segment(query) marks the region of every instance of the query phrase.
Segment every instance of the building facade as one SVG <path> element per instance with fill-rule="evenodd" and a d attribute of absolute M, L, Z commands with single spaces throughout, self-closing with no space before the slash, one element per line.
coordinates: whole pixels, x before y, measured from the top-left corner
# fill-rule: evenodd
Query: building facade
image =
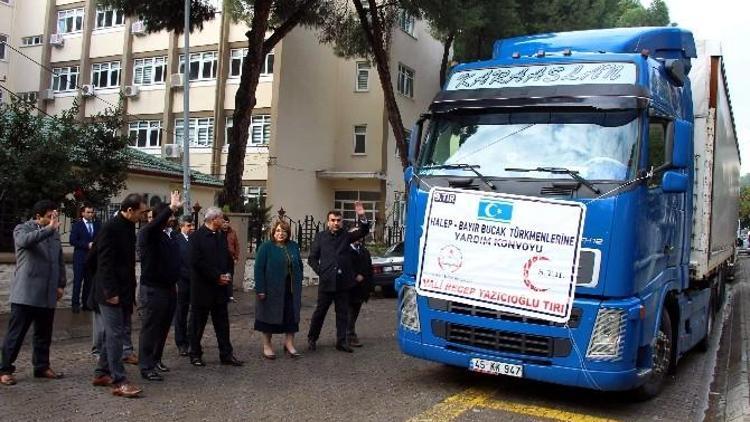
<path fill-rule="evenodd" d="M 51 115 L 70 108 L 77 100 L 80 118 L 91 116 L 117 104 L 122 92 L 132 147 L 151 154 L 172 157 L 180 156 L 183 136 L 183 78 L 190 78 L 189 129 L 191 168 L 221 179 L 224 175 L 227 152 L 227 134 L 232 125 L 234 101 L 247 44 L 245 23 L 235 23 L 221 11 L 198 32 L 191 34 L 187 73 L 182 53 L 183 37 L 165 31 L 149 34 L 141 21 L 117 11 L 98 8 L 95 0 L 0 0 L 0 41 L 5 40 L 9 45 L 0 47 L 0 84 Z M 243 179 L 243 192 L 247 200 L 262 199 L 276 210 L 283 207 L 292 219 L 301 219 L 308 214 L 323 220 L 328 209 L 340 209 L 348 220 L 353 218 L 353 201 L 363 200 L 371 217 L 381 224 L 399 214 L 399 201 L 403 191 L 402 171 L 383 103 L 383 96 L 375 66 L 364 60 L 348 60 L 336 57 L 329 46 L 319 44 L 316 33 L 299 27 L 284 38 L 266 58 L 256 94 L 257 102 L 250 127 Z M 425 24 L 403 14 L 391 37 L 391 74 L 405 126 L 410 126 L 439 89 L 439 66 L 443 46 L 431 37 Z M 2 90 L 4 102 L 11 94 Z"/>

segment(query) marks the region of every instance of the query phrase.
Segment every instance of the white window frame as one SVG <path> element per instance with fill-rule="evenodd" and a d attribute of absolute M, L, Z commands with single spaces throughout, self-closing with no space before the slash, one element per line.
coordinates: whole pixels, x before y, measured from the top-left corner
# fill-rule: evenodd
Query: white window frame
<path fill-rule="evenodd" d="M 416 20 L 414 16 L 409 13 L 405 10 L 401 9 L 399 12 L 399 26 L 401 30 L 412 37 L 415 37 L 415 24 Z"/>
<path fill-rule="evenodd" d="M 397 88 L 397 92 L 403 96 L 410 98 L 414 98 L 415 71 L 411 68 L 401 63 L 398 63 Z"/>
<path fill-rule="evenodd" d="M 208 51 L 206 52 L 190 53 L 190 65 L 188 70 L 192 69 L 194 63 L 196 63 L 197 75 L 194 79 L 191 74 L 193 72 L 188 72 L 189 81 L 196 81 L 215 80 L 217 75 L 218 63 L 218 51 Z M 184 64 L 185 60 L 184 55 L 180 55 L 179 60 L 179 73 L 185 73 Z M 203 76 L 207 69 L 209 76 Z"/>
<path fill-rule="evenodd" d="M 245 205 L 249 204 L 252 200 L 254 200 L 261 204 L 265 204 L 265 199 L 267 196 L 267 188 L 263 186 L 252 186 L 242 185 L 242 192 L 241 196 L 243 200 L 243 204 Z"/>
<path fill-rule="evenodd" d="M 8 51 L 7 44 L 9 36 L 7 34 L 1 33 L 0 34 L 0 61 L 7 61 Z"/>
<path fill-rule="evenodd" d="M 143 86 L 146 85 L 161 85 L 165 84 L 167 69 L 167 57 L 150 57 L 148 58 L 134 59 L 133 66 L 133 85 Z M 160 79 L 158 74 L 159 70 L 161 74 Z"/>
<path fill-rule="evenodd" d="M 43 44 L 43 36 L 41 35 L 33 35 L 35 36 L 31 36 L 23 37 L 21 46 L 24 47 L 29 47 L 41 45 Z"/>
<path fill-rule="evenodd" d="M 360 202 L 365 210 L 365 214 L 368 221 L 373 222 L 377 221 L 378 215 L 378 204 L 383 201 L 379 200 L 365 199 L 363 197 L 368 194 L 373 194 L 378 193 L 373 191 L 334 191 L 334 202 L 333 209 L 342 213 L 342 218 L 345 222 L 352 223 L 356 221 L 356 214 L 354 210 L 354 205 L 356 201 Z M 348 194 L 355 193 L 356 198 L 348 198 L 346 199 L 336 196 L 341 193 L 345 193 Z"/>
<path fill-rule="evenodd" d="M 83 29 L 84 23 L 84 8 L 75 8 L 73 9 L 59 10 L 57 13 L 57 25 L 56 23 L 57 33 L 64 34 L 80 33 Z M 72 26 L 72 28 L 68 27 L 68 22 Z M 70 22 L 67 20 L 70 19 Z"/>
<path fill-rule="evenodd" d="M 77 89 L 80 75 L 80 71 L 79 66 L 64 66 L 66 67 L 53 68 L 53 73 L 50 87 L 56 93 L 70 92 Z M 64 86 L 60 84 L 64 80 Z M 70 77 L 75 75 L 75 78 Z"/>
<path fill-rule="evenodd" d="M 214 137 L 214 120 L 213 116 L 208 118 L 189 118 L 189 131 L 190 147 L 201 148 L 209 148 L 213 145 Z M 175 119 L 175 143 L 182 145 L 183 143 L 183 118 Z"/>
<path fill-rule="evenodd" d="M 111 28 L 116 27 L 124 26 L 125 17 L 123 11 L 118 9 L 114 9 L 110 7 L 105 8 L 96 8 L 95 25 L 95 29 Z M 110 23 L 108 25 L 106 21 L 109 14 Z"/>
<path fill-rule="evenodd" d="M 111 62 L 93 63 L 91 71 L 91 80 L 93 85 L 97 88 L 103 89 L 112 88 L 116 88 L 120 86 L 121 71 L 120 60 Z M 105 84 L 99 84 L 101 77 L 105 78 Z"/>
<path fill-rule="evenodd" d="M 353 129 L 353 155 L 367 155 L 367 127 L 366 123 L 361 125 L 355 125 Z M 358 139 L 361 139 L 362 147 L 362 151 L 357 152 Z"/>
<path fill-rule="evenodd" d="M 369 61 L 356 61 L 355 88 L 355 92 L 367 92 L 371 89 L 369 87 L 370 71 L 372 66 Z M 364 81 L 364 85 L 359 83 Z"/>
<path fill-rule="evenodd" d="M 229 78 L 239 78 L 241 75 L 242 67 L 244 63 L 244 59 L 248 51 L 247 47 L 242 49 L 232 49 L 230 52 Z M 262 77 L 272 76 L 275 56 L 273 50 L 266 55 L 260 75 Z"/>
<path fill-rule="evenodd" d="M 254 114 L 251 118 L 251 122 L 249 130 L 249 140 L 248 145 L 255 146 L 266 146 L 270 143 L 271 121 L 271 114 Z"/>
<path fill-rule="evenodd" d="M 128 133 L 131 144 L 132 147 L 139 148 L 157 148 L 161 147 L 161 120 L 140 120 L 129 123 Z M 145 139 L 144 145 L 139 145 L 139 135 L 143 132 Z"/>

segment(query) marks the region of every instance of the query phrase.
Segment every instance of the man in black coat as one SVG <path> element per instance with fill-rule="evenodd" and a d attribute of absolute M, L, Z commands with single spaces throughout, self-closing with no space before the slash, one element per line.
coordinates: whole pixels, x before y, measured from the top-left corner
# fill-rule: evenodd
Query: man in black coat
<path fill-rule="evenodd" d="M 316 350 L 316 343 L 319 337 L 326 314 L 333 301 L 336 314 L 336 350 L 352 353 L 353 351 L 346 341 L 346 332 L 348 320 L 348 301 L 349 291 L 354 285 L 354 271 L 352 265 L 350 244 L 366 236 L 369 231 L 369 224 L 366 219 L 364 208 L 358 200 L 355 204 L 355 209 L 359 224 L 358 228 L 350 232 L 342 229 L 342 214 L 338 211 L 329 211 L 327 218 L 327 230 L 317 233 L 308 259 L 308 263 L 319 277 L 317 306 L 313 314 L 308 335 L 308 347 L 311 351 Z"/>
<path fill-rule="evenodd" d="M 350 292 L 349 313 L 347 331 L 347 336 L 348 344 L 353 347 L 363 347 L 356 333 L 356 322 L 360 312 L 363 303 L 368 301 L 372 290 L 372 280 L 373 276 L 372 261 L 370 253 L 365 246 L 361 238 L 355 242 L 351 244 L 351 250 L 354 274 L 355 285 Z"/>
<path fill-rule="evenodd" d="M 191 216 L 185 215 L 180 219 L 180 231 L 175 235 L 180 252 L 180 275 L 177 284 L 177 305 L 174 319 L 175 333 L 175 341 L 180 356 L 188 356 L 189 346 L 187 323 L 190 304 L 190 267 L 188 257 L 188 251 L 189 239 L 194 230 L 194 224 Z"/>
<path fill-rule="evenodd" d="M 230 329 L 228 315 L 228 299 L 226 286 L 231 282 L 230 257 L 226 238 L 221 229 L 223 222 L 223 212 L 215 207 L 209 207 L 204 218 L 205 223 L 191 236 L 188 247 L 191 272 L 191 281 L 190 347 L 190 363 L 195 366 L 203 366 L 201 341 L 207 320 L 210 313 L 217 339 L 221 363 L 225 365 L 240 366 L 244 363 L 234 357 L 230 337 Z"/>
<path fill-rule="evenodd" d="M 136 240 L 135 223 L 140 220 L 146 206 L 140 194 L 129 194 L 121 203 L 120 210 L 117 215 L 104 224 L 95 241 L 96 255 L 93 298 L 97 305 L 104 331 L 104 346 L 101 351 L 95 370 L 96 377 L 91 383 L 96 386 L 113 386 L 112 393 L 117 396 L 136 397 L 142 390 L 127 380 L 122 358 L 126 319 L 131 312 L 135 299 L 136 282 L 135 269 L 135 246 Z"/>
<path fill-rule="evenodd" d="M 141 376 L 148 381 L 163 381 L 161 372 L 169 372 L 168 367 L 161 362 L 165 344 L 174 314 L 177 298 L 176 286 L 180 273 L 180 258 L 179 247 L 170 226 L 175 220 L 174 214 L 182 207 L 179 192 L 171 192 L 170 204 L 162 203 L 155 207 L 153 220 L 141 228 L 139 235 L 141 242 L 141 257 L 140 300 L 142 321 L 139 346 Z"/>

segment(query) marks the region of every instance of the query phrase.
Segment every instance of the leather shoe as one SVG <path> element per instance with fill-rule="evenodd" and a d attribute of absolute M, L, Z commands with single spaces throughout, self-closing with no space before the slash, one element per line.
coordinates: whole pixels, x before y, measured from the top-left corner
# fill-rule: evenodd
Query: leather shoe
<path fill-rule="evenodd" d="M 222 366 L 223 365 L 229 365 L 238 367 L 239 366 L 243 366 L 244 362 L 237 359 L 233 356 L 229 358 L 221 361 Z"/>
<path fill-rule="evenodd" d="M 169 372 L 170 370 L 170 368 L 168 367 L 160 361 L 156 363 L 155 368 L 157 371 L 162 372 Z"/>
<path fill-rule="evenodd" d="M 124 383 L 117 385 L 113 385 L 112 394 L 118 396 L 129 398 L 137 397 L 142 391 L 139 387 L 129 383 Z"/>
<path fill-rule="evenodd" d="M 187 348 L 185 347 L 181 347 L 177 349 L 179 350 L 179 356 L 184 357 L 188 356 L 189 353 Z"/>
<path fill-rule="evenodd" d="M 199 367 L 205 367 L 206 365 L 204 361 L 200 358 L 191 358 L 190 361 L 191 365 Z"/>
<path fill-rule="evenodd" d="M 145 372 L 141 372 L 141 377 L 146 380 L 151 381 L 163 381 L 164 379 L 157 371 L 153 370 L 151 371 Z"/>
<path fill-rule="evenodd" d="M 336 350 L 349 353 L 353 353 L 355 351 L 348 345 L 344 343 L 339 343 L 335 345 Z"/>
<path fill-rule="evenodd" d="M 92 381 L 92 385 L 95 386 L 108 386 L 112 384 L 113 380 L 109 375 L 104 374 L 102 375 L 96 376 Z"/>
<path fill-rule="evenodd" d="M 138 365 L 139 361 L 138 362 L 138 358 L 135 354 L 131 354 L 131 355 L 122 358 L 122 362 L 133 365 Z"/>
<path fill-rule="evenodd" d="M 15 385 L 16 381 L 15 377 L 11 374 L 3 374 L 1 375 L 0 376 L 0 384 L 6 385 L 8 386 Z"/>
<path fill-rule="evenodd" d="M 359 340 L 357 336 L 352 336 L 348 338 L 348 343 L 350 347 L 355 347 L 360 348 L 358 347 L 363 347 L 363 345 Z"/>
<path fill-rule="evenodd" d="M 34 375 L 35 378 L 56 379 L 64 378 L 62 373 L 57 373 L 50 368 L 48 368 L 40 372 L 35 372 Z"/>
<path fill-rule="evenodd" d="M 79 314 L 81 309 L 80 308 L 79 306 L 72 306 L 72 308 L 71 309 L 73 314 Z"/>
<path fill-rule="evenodd" d="M 316 342 L 315 340 L 308 340 L 308 350 L 310 351 L 314 351 L 317 349 Z"/>

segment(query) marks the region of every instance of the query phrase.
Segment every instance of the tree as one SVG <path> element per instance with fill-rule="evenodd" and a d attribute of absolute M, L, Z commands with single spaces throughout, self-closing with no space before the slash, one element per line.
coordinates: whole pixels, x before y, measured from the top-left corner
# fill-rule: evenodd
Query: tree
<path fill-rule="evenodd" d="M 78 110 L 77 104 L 55 117 L 34 114 L 33 105 L 19 101 L 11 104 L 0 104 L 0 159 L 4 163 L 0 170 L 0 250 L 12 250 L 12 237 L 10 233 L 17 222 L 26 216 L 35 202 L 41 199 L 49 199 L 63 205 L 66 214 L 73 217 L 79 206 L 85 201 L 97 207 L 105 205 L 109 199 L 124 189 L 127 172 L 127 156 L 125 152 L 128 142 L 127 136 L 119 132 L 125 121 L 120 109 L 110 109 L 83 122 L 75 121 Z"/>
<path fill-rule="evenodd" d="M 739 218 L 741 222 L 742 227 L 750 227 L 750 186 L 742 186 L 740 190 L 739 207 Z"/>
<path fill-rule="evenodd" d="M 330 0 L 224 0 L 224 8 L 237 21 L 242 20 L 249 23 L 250 29 L 245 34 L 248 40 L 248 50 L 241 69 L 240 84 L 236 94 L 233 118 L 234 123 L 230 135 L 225 177 L 223 189 L 219 196 L 219 205 L 228 205 L 232 211 L 242 211 L 241 191 L 246 147 L 253 109 L 257 102 L 255 95 L 265 57 L 296 25 L 316 26 L 330 7 Z M 118 8 L 128 15 L 141 16 L 144 20 L 148 31 L 153 32 L 165 29 L 178 33 L 182 33 L 184 14 L 183 0 L 161 0 L 157 2 L 150 0 L 98 0 L 98 4 Z M 191 6 L 196 7 L 196 12 L 191 11 L 191 31 L 202 26 L 203 22 L 213 18 L 215 11 L 206 0 L 191 0 Z M 265 38 L 268 31 L 272 34 Z"/>

